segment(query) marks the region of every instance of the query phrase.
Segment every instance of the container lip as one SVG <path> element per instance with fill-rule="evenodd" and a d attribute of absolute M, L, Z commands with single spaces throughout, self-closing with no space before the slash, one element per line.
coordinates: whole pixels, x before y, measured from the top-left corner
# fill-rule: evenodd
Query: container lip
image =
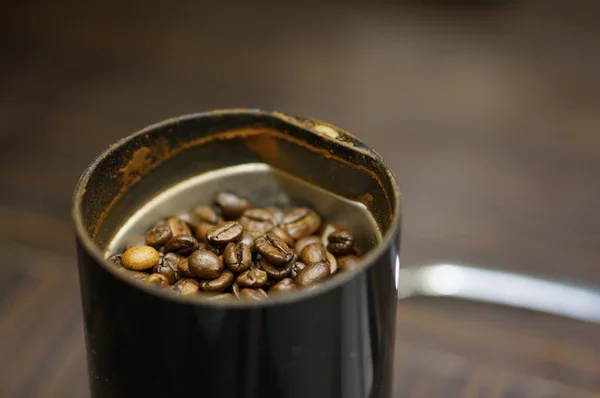
<path fill-rule="evenodd" d="M 220 308 L 258 309 L 278 305 L 296 303 L 331 291 L 364 273 L 385 253 L 388 247 L 393 244 L 401 223 L 401 192 L 394 174 L 378 153 L 369 148 L 351 134 L 340 128 L 319 120 L 310 118 L 300 118 L 279 112 L 270 112 L 258 109 L 225 109 L 181 115 L 148 126 L 121 139 L 108 147 L 88 165 L 79 179 L 73 195 L 72 216 L 78 241 L 99 266 L 116 278 L 146 293 L 184 305 L 191 305 L 199 307 Z M 330 133 L 332 131 L 352 140 L 357 146 L 351 145 L 352 149 L 367 155 L 383 165 L 393 190 L 394 198 L 394 209 L 390 227 L 382 237 L 382 241 L 360 259 L 366 264 L 359 269 L 338 275 L 317 286 L 317 288 L 300 291 L 293 294 L 285 294 L 274 296 L 261 302 L 238 300 L 211 301 L 199 296 L 179 296 L 129 278 L 114 269 L 104 257 L 103 251 L 93 242 L 84 225 L 82 214 L 82 199 L 91 176 L 96 169 L 113 151 L 138 137 L 156 129 L 193 119 L 227 115 L 265 116 L 285 122 L 340 144 Z"/>

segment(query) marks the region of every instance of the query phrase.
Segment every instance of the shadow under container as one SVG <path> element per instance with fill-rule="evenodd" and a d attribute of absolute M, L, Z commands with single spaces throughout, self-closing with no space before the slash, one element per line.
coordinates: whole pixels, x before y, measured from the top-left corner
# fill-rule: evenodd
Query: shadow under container
<path fill-rule="evenodd" d="M 348 133 L 320 121 L 255 110 L 229 110 L 190 115 L 155 124 L 112 145 L 86 169 L 75 191 L 73 213 L 76 230 L 78 259 L 91 394 L 93 398 L 169 397 L 238 398 L 390 398 L 392 391 L 400 227 L 400 194 L 394 176 L 378 155 Z M 273 297 L 261 303 L 204 301 L 201 297 L 184 297 L 126 278 L 104 259 L 109 251 L 122 249 L 125 236 L 140 234 L 160 218 L 178 210 L 209 202 L 218 190 L 230 190 L 246 196 L 258 206 L 310 205 L 327 220 L 347 227 L 356 234 L 364 263 L 360 269 L 335 276 L 315 289 Z"/>

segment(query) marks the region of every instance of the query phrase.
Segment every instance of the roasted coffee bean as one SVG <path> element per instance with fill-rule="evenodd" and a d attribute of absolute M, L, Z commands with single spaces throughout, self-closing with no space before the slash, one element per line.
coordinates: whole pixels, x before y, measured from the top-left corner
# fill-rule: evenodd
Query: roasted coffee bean
<path fill-rule="evenodd" d="M 240 297 L 240 288 L 238 284 L 234 281 L 232 285 L 232 289 L 231 289 L 234 296 L 239 299 Z"/>
<path fill-rule="evenodd" d="M 198 249 L 199 242 L 191 235 L 176 235 L 169 240 L 164 247 L 166 252 L 172 252 L 183 255 L 187 255 L 194 251 Z"/>
<path fill-rule="evenodd" d="M 230 192 L 222 192 L 217 194 L 215 200 L 215 204 L 220 208 L 222 212 L 222 216 L 227 220 L 232 220 L 240 217 L 244 212 L 252 207 L 252 205 L 247 199 Z"/>
<path fill-rule="evenodd" d="M 173 237 L 179 235 L 192 235 L 191 231 L 188 225 L 183 221 L 179 218 L 175 216 L 172 216 L 167 219 L 167 223 L 169 226 L 171 230 L 172 234 Z"/>
<path fill-rule="evenodd" d="M 335 257 L 332 253 L 328 252 L 326 254 L 327 258 L 327 262 L 330 266 L 330 273 L 331 275 L 335 274 L 338 270 L 338 266 L 337 261 Z"/>
<path fill-rule="evenodd" d="M 209 231 L 213 228 L 215 227 L 213 226 L 215 225 L 204 222 L 199 222 L 194 228 L 194 235 L 199 242 L 207 242 L 207 235 Z"/>
<path fill-rule="evenodd" d="M 260 258 L 256 263 L 258 268 L 266 272 L 268 277 L 272 280 L 276 281 L 289 276 L 291 272 L 293 266 L 293 262 L 291 262 L 282 266 L 275 266 L 264 260 L 264 258 Z"/>
<path fill-rule="evenodd" d="M 336 255 L 344 255 L 349 254 L 353 251 L 354 243 L 354 239 L 353 235 L 346 231 L 342 230 L 339 230 L 332 233 L 328 236 L 328 243 L 327 249 L 332 253 Z"/>
<path fill-rule="evenodd" d="M 198 278 L 211 280 L 219 277 L 224 268 L 223 262 L 221 260 L 217 255 L 210 251 L 206 250 L 196 250 L 188 257 L 188 264 L 191 274 Z"/>
<path fill-rule="evenodd" d="M 172 237 L 172 232 L 170 226 L 165 222 L 160 222 L 147 232 L 145 237 L 145 241 L 147 245 L 155 248 L 159 248 L 167 243 Z"/>
<path fill-rule="evenodd" d="M 208 296 L 207 299 L 213 301 L 222 301 L 233 300 L 237 298 L 231 293 L 221 293 L 223 294 L 219 294 L 212 296 Z"/>
<path fill-rule="evenodd" d="M 175 283 L 171 288 L 180 295 L 185 296 L 190 295 L 197 294 L 199 290 L 199 284 L 195 279 L 184 278 L 186 279 L 181 279 Z"/>
<path fill-rule="evenodd" d="M 163 266 L 164 265 L 168 266 L 171 268 L 176 272 L 178 271 L 178 264 L 180 260 L 185 259 L 184 257 L 178 254 L 174 253 L 166 253 L 163 258 L 161 262 Z"/>
<path fill-rule="evenodd" d="M 305 207 L 299 207 L 286 214 L 283 219 L 282 225 L 294 239 L 299 239 L 312 234 L 319 229 L 321 222 L 320 216 L 315 212 Z"/>
<path fill-rule="evenodd" d="M 320 237 L 316 235 L 312 235 L 305 237 L 298 240 L 295 245 L 295 250 L 298 254 L 302 252 L 303 248 L 310 244 L 315 243 L 322 243 L 322 241 Z"/>
<path fill-rule="evenodd" d="M 337 263 L 340 271 L 345 272 L 354 270 L 360 268 L 360 258 L 354 255 L 349 255 L 345 256 L 339 257 L 337 259 Z"/>
<path fill-rule="evenodd" d="M 269 289 L 269 293 L 276 293 L 287 292 L 296 290 L 296 286 L 291 278 L 284 278 L 278 282 Z"/>
<path fill-rule="evenodd" d="M 178 273 L 169 265 L 167 263 L 166 265 L 164 259 L 163 261 L 156 265 L 153 269 L 153 273 L 156 274 L 160 274 L 166 277 L 168 281 L 169 284 L 173 284 L 177 281 L 178 277 Z M 168 253 L 171 254 L 173 253 Z"/>
<path fill-rule="evenodd" d="M 197 224 L 194 214 L 187 211 L 180 211 L 175 213 L 168 217 L 173 217 L 177 218 L 183 222 L 190 228 Z"/>
<path fill-rule="evenodd" d="M 223 260 L 228 269 L 236 273 L 242 272 L 248 270 L 252 264 L 252 254 L 249 247 L 244 244 L 245 243 L 230 243 L 226 246 L 224 251 Z"/>
<path fill-rule="evenodd" d="M 292 269 L 290 275 L 293 278 L 295 278 L 299 272 L 305 268 L 306 266 L 307 265 L 300 261 L 296 261 L 292 266 Z"/>
<path fill-rule="evenodd" d="M 284 229 L 280 227 L 275 227 L 273 228 L 267 232 L 267 234 L 271 234 L 276 236 L 284 241 L 289 247 L 293 247 L 295 241 L 294 240 L 288 232 Z"/>
<path fill-rule="evenodd" d="M 253 268 L 238 275 L 236 279 L 236 283 L 241 287 L 247 287 L 258 288 L 266 285 L 268 281 L 268 276 L 266 272 L 257 268 Z"/>
<path fill-rule="evenodd" d="M 196 222 L 201 222 L 213 225 L 213 226 L 223 222 L 224 221 L 217 212 L 214 207 L 210 206 L 197 206 L 192 212 L 193 217 Z"/>
<path fill-rule="evenodd" d="M 255 240 L 253 236 L 247 232 L 245 230 L 239 242 L 245 244 L 254 254 L 255 250 L 255 243 L 254 245 Z"/>
<path fill-rule="evenodd" d="M 339 229 L 335 226 L 331 224 L 326 224 L 321 226 L 320 231 L 320 236 L 324 247 L 327 247 L 328 243 L 329 243 L 328 238 L 330 234 L 338 230 Z"/>
<path fill-rule="evenodd" d="M 242 236 L 244 229 L 238 222 L 234 221 L 228 221 L 215 226 L 209 230 L 207 234 L 207 238 L 208 242 L 212 245 L 219 246 L 224 246 L 231 242 L 236 242 L 240 240 Z"/>
<path fill-rule="evenodd" d="M 169 281 L 166 276 L 163 275 L 159 273 L 153 273 L 145 278 L 145 282 L 153 285 L 160 286 L 167 286 L 170 284 Z"/>
<path fill-rule="evenodd" d="M 220 293 L 224 291 L 232 285 L 234 278 L 234 274 L 228 270 L 224 270 L 217 278 L 200 282 L 200 289 L 206 292 Z"/>
<path fill-rule="evenodd" d="M 288 263 L 293 259 L 294 253 L 282 239 L 272 234 L 267 234 L 256 239 L 255 242 L 257 252 L 261 254 L 266 260 L 272 264 L 280 266 Z"/>
<path fill-rule="evenodd" d="M 267 293 L 262 289 L 253 289 L 245 288 L 240 291 L 240 299 L 253 300 L 259 301 L 262 300 L 267 299 L 268 297 Z"/>
<path fill-rule="evenodd" d="M 327 252 L 323 246 L 320 242 L 318 243 L 313 243 L 306 246 L 303 249 L 300 253 L 300 260 L 306 264 L 310 265 L 315 263 L 327 261 Z"/>
<path fill-rule="evenodd" d="M 157 250 L 149 246 L 135 246 L 126 250 L 121 257 L 121 262 L 125 268 L 136 271 L 140 271 L 153 268 L 160 261 L 160 256 Z"/>
<path fill-rule="evenodd" d="M 255 238 L 263 235 L 275 226 L 276 222 L 273 215 L 269 212 L 265 210 L 261 209 L 251 209 L 246 211 L 245 211 L 239 221 L 242 226 L 243 226 L 244 230 L 250 234 Z"/>
<path fill-rule="evenodd" d="M 283 220 L 283 216 L 284 218 L 285 214 L 280 208 L 272 206 L 264 208 L 265 211 L 267 211 L 272 214 L 273 218 L 275 222 L 275 225 L 280 225 Z"/>
<path fill-rule="evenodd" d="M 325 280 L 329 277 L 330 273 L 330 266 L 325 262 L 321 262 L 309 265 L 308 265 L 301 271 L 298 273 L 294 279 L 294 281 L 298 286 L 303 287 L 314 285 Z"/>
<path fill-rule="evenodd" d="M 180 277 L 182 276 L 184 277 L 191 278 L 194 276 L 191 271 L 189 267 L 189 263 L 188 258 L 181 256 L 182 257 L 178 260 L 177 267 Z"/>
<path fill-rule="evenodd" d="M 150 275 L 146 273 L 141 271 L 133 271 L 126 268 L 121 267 L 116 269 L 122 274 L 129 278 L 136 280 L 143 281 Z"/>

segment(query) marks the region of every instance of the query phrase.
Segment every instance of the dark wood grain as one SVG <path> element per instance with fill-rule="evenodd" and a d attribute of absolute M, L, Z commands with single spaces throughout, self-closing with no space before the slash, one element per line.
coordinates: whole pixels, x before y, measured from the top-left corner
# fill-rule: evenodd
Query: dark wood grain
<path fill-rule="evenodd" d="M 69 212 L 72 189 L 85 166 L 111 142 L 150 123 L 179 114 L 224 107 L 260 107 L 320 118 L 345 127 L 381 153 L 395 171 L 405 194 L 402 263 L 412 265 L 446 261 L 558 275 L 600 283 L 600 67 L 598 9 L 594 2 L 463 2 L 460 7 L 444 2 L 376 2 L 242 3 L 225 7 L 186 2 L 104 2 L 99 6 L 69 2 L 14 2 L 1 12 L 0 117 L 0 397 L 88 397 L 79 299 Z M 600 326 L 530 312 L 456 301 L 419 299 L 401 302 L 398 314 L 395 397 L 600 397 Z"/>

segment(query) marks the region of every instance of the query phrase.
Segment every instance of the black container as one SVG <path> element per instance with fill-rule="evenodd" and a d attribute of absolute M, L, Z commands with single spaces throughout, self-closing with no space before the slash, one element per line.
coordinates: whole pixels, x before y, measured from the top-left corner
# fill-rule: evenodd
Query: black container
<path fill-rule="evenodd" d="M 254 110 L 232 110 L 198 114 L 172 119 L 149 127 L 118 142 L 98 157 L 84 173 L 75 192 L 73 214 L 75 224 L 91 393 L 93 398 L 169 397 L 238 398 L 390 398 L 392 391 L 400 225 L 400 195 L 395 179 L 380 157 L 350 134 L 320 121 Z M 364 251 L 364 268 L 334 277 L 316 289 L 273 298 L 263 303 L 229 302 L 208 302 L 200 297 L 180 297 L 127 278 L 104 260 L 107 252 L 123 244 L 125 233 L 137 233 L 168 212 L 208 200 L 217 189 L 236 189 L 261 205 L 289 205 L 290 201 L 311 206 L 327 218 L 361 232 L 358 241 Z"/>

